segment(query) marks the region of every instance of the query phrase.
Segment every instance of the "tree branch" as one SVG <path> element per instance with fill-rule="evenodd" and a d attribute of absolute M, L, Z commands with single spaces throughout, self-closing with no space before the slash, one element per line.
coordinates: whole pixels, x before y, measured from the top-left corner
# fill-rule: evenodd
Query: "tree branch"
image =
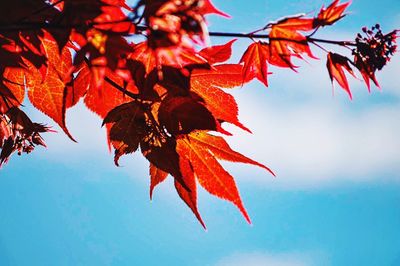
<path fill-rule="evenodd" d="M 35 11 L 31 14 L 24 17 L 19 20 L 21 22 L 25 21 L 26 20 L 32 16 L 35 15 L 39 14 L 44 11 L 48 10 L 50 8 L 54 7 L 64 1 L 65 0 L 59 0 L 52 4 L 50 4 Z"/>
<path fill-rule="evenodd" d="M 115 88 L 131 98 L 135 100 L 141 100 L 141 97 L 140 99 L 139 95 L 133 93 L 127 90 L 119 85 L 111 79 L 109 77 L 105 76 L 104 80 Z"/>
<path fill-rule="evenodd" d="M 131 22 L 130 18 L 123 20 L 107 22 L 98 22 L 100 23 L 93 22 L 87 25 L 65 25 L 50 23 L 22 23 L 9 25 L 0 25 L 0 32 L 5 31 L 5 32 L 10 31 L 36 30 L 43 29 L 62 29 L 69 28 L 90 27 L 115 24 L 125 22 Z M 214 32 L 212 31 L 208 34 L 213 37 L 223 37 L 242 38 L 261 39 L 282 41 L 286 41 L 297 42 L 291 39 L 279 38 L 272 38 L 267 34 L 240 33 L 234 32 Z M 356 46 L 355 42 L 349 41 L 341 41 L 329 40 L 325 39 L 313 38 L 311 35 L 306 37 L 308 42 L 317 43 L 323 43 L 344 46 Z M 149 28 L 141 25 L 136 25 L 136 30 L 135 34 L 130 35 L 141 34 Z"/>

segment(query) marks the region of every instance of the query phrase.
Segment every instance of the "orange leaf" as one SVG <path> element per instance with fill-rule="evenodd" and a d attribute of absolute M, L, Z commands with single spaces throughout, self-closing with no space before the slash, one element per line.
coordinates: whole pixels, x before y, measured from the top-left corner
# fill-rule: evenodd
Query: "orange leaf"
<path fill-rule="evenodd" d="M 20 105 L 23 102 L 25 94 L 25 86 L 24 82 L 25 74 L 25 70 L 21 68 L 6 68 L 3 74 L 4 84 L 12 93 Z"/>
<path fill-rule="evenodd" d="M 70 81 L 72 62 L 71 54 L 67 48 L 63 48 L 61 55 L 59 53 L 58 47 L 56 43 L 48 39 L 43 39 L 42 42 L 48 61 L 47 71 L 43 81 L 40 71 L 27 61 L 29 72 L 26 77 L 28 88 L 28 95 L 29 99 L 34 106 L 54 120 L 73 141 L 74 139 L 67 129 L 65 121 L 65 113 L 66 109 L 65 100 L 67 92 L 66 87 L 67 87 L 66 83 Z"/>
<path fill-rule="evenodd" d="M 349 64 L 349 59 L 345 57 L 335 53 L 328 53 L 327 58 L 327 66 L 329 74 L 331 81 L 336 80 L 341 87 L 349 94 L 350 99 L 352 99 L 352 95 L 350 90 L 346 76 L 343 69 L 347 70 L 350 74 L 354 76 L 353 70 L 351 68 Z"/>
<path fill-rule="evenodd" d="M 264 46 L 261 42 L 257 42 L 250 45 L 245 52 L 240 60 L 240 63 L 244 63 L 243 72 L 243 79 L 246 83 L 254 78 L 256 78 L 262 82 L 268 87 L 267 75 L 270 73 L 267 72 L 268 68 L 267 63 L 267 54 Z"/>
<path fill-rule="evenodd" d="M 55 121 L 72 140 L 74 140 L 67 128 L 65 122 L 64 93 L 65 84 L 58 78 L 57 73 L 52 67 L 49 66 L 45 81 L 42 84 L 40 81 L 41 77 L 40 73 L 35 69 L 30 68 L 34 75 L 27 75 L 28 95 L 29 99 L 33 106 L 47 115 Z"/>
<path fill-rule="evenodd" d="M 345 15 L 343 14 L 345 10 L 351 3 L 350 1 L 345 3 L 339 4 L 339 0 L 335 0 L 326 8 L 322 7 L 317 17 L 314 22 L 314 26 L 318 27 L 319 26 L 325 26 L 334 24 L 337 21 L 343 18 Z"/>
<path fill-rule="evenodd" d="M 99 88 L 94 84 L 93 76 L 91 83 L 84 99 L 86 106 L 91 110 L 97 114 L 103 119 L 107 114 L 109 112 L 116 107 L 124 103 L 131 101 L 131 99 L 108 82 L 104 82 L 103 86 Z M 123 80 L 118 76 L 109 70 L 106 70 L 104 75 L 121 87 L 123 87 Z"/>
<path fill-rule="evenodd" d="M 131 22 L 128 19 L 120 7 L 117 6 L 102 6 L 101 9 L 103 13 L 94 19 L 94 23 L 99 23 L 95 27 L 100 30 L 116 32 L 121 33 L 135 33 L 135 25 Z M 124 7 L 130 8 L 124 3 L 123 3 Z M 118 24 L 114 22 L 119 21 Z M 126 1 L 121 1 L 122 3 Z M 116 3 L 111 3 L 113 5 Z"/>
<path fill-rule="evenodd" d="M 213 66 L 211 70 L 205 69 L 196 69 L 192 72 L 191 77 L 191 82 L 196 88 L 201 87 L 207 87 L 232 88 L 237 87 L 242 85 L 243 78 L 242 77 L 242 71 L 243 67 L 238 64 L 224 64 L 220 65 Z"/>
<path fill-rule="evenodd" d="M 289 67 L 294 69 L 294 66 L 291 61 L 291 57 L 294 56 L 302 58 L 302 54 L 305 54 L 312 58 L 315 58 L 312 53 L 309 47 L 306 37 L 298 31 L 309 31 L 314 29 L 314 19 L 308 18 L 303 18 L 301 15 L 296 17 L 291 17 L 283 19 L 275 23 L 271 24 L 271 28 L 269 36 L 270 38 L 270 53 L 281 58 L 287 64 L 283 67 Z"/>
<path fill-rule="evenodd" d="M 66 108 L 68 108 L 72 107 L 77 104 L 80 99 L 81 98 L 85 95 L 90 85 L 91 77 L 91 73 L 88 67 L 85 64 L 74 73 L 78 73 L 76 77 L 73 82 L 72 86 L 68 86 L 67 89 L 65 97 L 65 104 Z"/>
<path fill-rule="evenodd" d="M 153 69 L 158 68 L 158 69 L 162 66 L 170 66 L 174 67 L 179 68 L 192 64 L 206 64 L 207 62 L 204 58 L 200 56 L 191 49 L 187 49 L 180 47 L 171 47 L 165 48 L 161 47 L 155 50 L 148 46 L 147 42 L 142 42 L 137 44 L 133 47 L 133 51 L 128 57 L 128 58 L 139 61 L 145 66 L 146 74 L 150 73 Z"/>
<path fill-rule="evenodd" d="M 235 39 L 223 45 L 217 45 L 209 47 L 207 47 L 203 49 L 199 52 L 199 55 L 207 59 L 208 63 L 212 65 L 216 63 L 219 63 L 227 61 L 231 56 L 232 52 L 232 44 L 237 40 Z"/>
<path fill-rule="evenodd" d="M 197 179 L 202 187 L 210 193 L 218 197 L 229 201 L 236 205 L 248 222 L 251 223 L 250 219 L 241 200 L 237 187 L 233 178 L 219 163 L 208 149 L 203 145 L 191 140 L 191 138 L 180 137 L 177 141 L 177 151 L 180 157 L 189 160 Z"/>
<path fill-rule="evenodd" d="M 212 135 L 202 132 L 191 133 L 189 137 L 191 142 L 208 149 L 215 157 L 222 160 L 234 162 L 238 162 L 255 165 L 263 168 L 275 176 L 272 170 L 266 166 L 255 161 L 231 149 L 226 141 L 221 137 Z"/>
<path fill-rule="evenodd" d="M 59 52 L 59 48 L 56 42 L 50 35 L 46 33 L 45 37 L 42 41 L 48 60 L 48 65 L 47 72 L 51 72 L 52 75 L 56 75 L 65 85 L 64 90 L 63 108 L 65 109 L 63 112 L 67 109 L 73 107 L 84 95 L 86 93 L 88 81 L 87 76 L 83 81 L 82 77 L 85 72 L 86 74 L 86 69 L 84 63 L 80 68 L 75 69 L 72 64 L 72 56 L 70 50 L 65 46 L 61 51 L 61 55 Z M 74 81 L 73 79 L 73 72 L 78 75 Z M 45 75 L 45 79 L 47 78 Z"/>
<path fill-rule="evenodd" d="M 215 14 L 220 15 L 227 18 L 229 18 L 231 17 L 227 14 L 219 10 L 214 6 L 210 0 L 202 0 L 204 1 L 200 1 L 200 13 L 204 15 L 209 14 Z"/>
<path fill-rule="evenodd" d="M 200 222 L 204 229 L 207 229 L 198 211 L 197 204 L 197 189 L 195 177 L 192 166 L 191 167 L 190 161 L 180 156 L 180 167 L 182 174 L 182 178 L 184 183 L 186 187 L 182 186 L 182 184 L 176 180 L 174 182 L 176 190 L 181 199 L 185 202 L 195 215 L 199 222 Z"/>
<path fill-rule="evenodd" d="M 4 141 L 9 138 L 13 134 L 12 129 L 12 125 L 2 116 L 0 116 L 0 148 L 4 147 L 3 146 Z"/>
<path fill-rule="evenodd" d="M 61 80 L 65 80 L 69 78 L 68 74 L 69 75 L 72 69 L 72 57 L 71 53 L 68 48 L 63 48 L 60 55 L 59 47 L 56 42 L 52 38 L 49 34 L 46 34 L 42 41 L 42 44 L 49 64 L 57 71 L 59 75 Z"/>
<path fill-rule="evenodd" d="M 157 168 L 157 167 L 150 163 L 149 171 L 150 175 L 150 199 L 152 200 L 153 195 L 153 191 L 156 186 L 163 182 L 167 178 L 168 174 L 168 173 L 165 172 Z"/>
<path fill-rule="evenodd" d="M 204 99 L 207 108 L 217 120 L 221 120 L 235 125 L 249 132 L 251 131 L 241 123 L 240 124 L 238 117 L 238 106 L 233 96 L 220 89 L 221 88 L 231 88 L 239 86 L 242 84 L 242 66 L 237 64 L 225 64 L 212 67 L 210 70 L 204 69 L 195 69 L 191 75 L 191 90 Z"/>

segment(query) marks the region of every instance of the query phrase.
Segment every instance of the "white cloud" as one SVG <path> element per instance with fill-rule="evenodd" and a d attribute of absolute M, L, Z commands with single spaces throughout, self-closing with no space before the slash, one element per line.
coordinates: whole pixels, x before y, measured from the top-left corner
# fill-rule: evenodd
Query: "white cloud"
<path fill-rule="evenodd" d="M 73 152 L 79 150 L 79 152 L 107 152 L 106 132 L 104 127 L 101 127 L 102 121 L 99 116 L 96 115 L 86 108 L 81 101 L 79 104 L 67 112 L 66 117 L 67 126 L 72 136 L 76 139 L 78 143 L 73 142 L 59 129 L 57 129 L 58 134 L 46 134 L 46 139 L 49 147 L 55 150 L 50 152 L 56 153 L 60 151 L 65 152 Z M 48 124 L 54 125 L 55 122 L 49 121 Z"/>
<path fill-rule="evenodd" d="M 399 88 L 400 80 L 400 53 L 398 52 L 391 60 L 385 68 L 380 72 L 379 72 L 377 76 L 384 93 L 387 91 L 388 92 L 399 97 L 400 97 L 400 86 Z"/>
<path fill-rule="evenodd" d="M 284 185 L 320 185 L 340 181 L 367 181 L 375 178 L 384 179 L 390 178 L 400 180 L 399 172 L 400 168 L 400 105 L 376 106 L 359 112 L 343 110 L 332 101 L 332 103 L 323 105 L 313 102 L 301 103 L 293 105 L 283 105 L 261 106 L 257 103 L 248 102 L 241 106 L 242 119 L 253 131 L 254 135 L 247 135 L 238 131 L 230 141 L 237 149 L 270 166 L 275 170 L 279 178 L 273 182 Z M 270 178 L 258 174 L 252 179 L 245 179 L 260 182 L 271 182 Z"/>
<path fill-rule="evenodd" d="M 283 253 L 273 254 L 257 252 L 251 253 L 242 253 L 234 254 L 230 256 L 223 258 L 214 265 L 217 266 L 306 266 L 317 265 L 315 261 L 309 256 L 305 254 L 289 253 Z"/>

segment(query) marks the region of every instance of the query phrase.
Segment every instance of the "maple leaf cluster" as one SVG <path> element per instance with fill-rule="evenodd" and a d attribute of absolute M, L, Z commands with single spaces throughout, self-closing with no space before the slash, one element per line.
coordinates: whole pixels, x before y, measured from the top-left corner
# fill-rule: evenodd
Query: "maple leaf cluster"
<path fill-rule="evenodd" d="M 322 7 L 319 13 L 314 17 L 308 17 L 304 15 L 300 15 L 284 18 L 274 23 L 270 23 L 262 29 L 269 32 L 269 42 L 259 41 L 250 45 L 242 57 L 240 62 L 244 63 L 244 69 L 243 73 L 245 81 L 251 80 L 256 78 L 268 86 L 268 66 L 271 65 L 285 68 L 289 68 L 295 71 L 299 67 L 293 64 L 292 58 L 297 58 L 302 59 L 306 56 L 313 59 L 317 59 L 313 54 L 310 48 L 311 44 L 323 49 L 327 54 L 327 69 L 332 82 L 336 80 L 341 87 L 352 97 L 351 91 L 344 70 L 345 70 L 355 77 L 356 76 L 351 66 L 355 67 L 361 74 L 370 92 L 370 79 L 379 87 L 375 74 L 377 70 L 381 70 L 390 60 L 397 50 L 396 41 L 398 29 L 384 35 L 378 23 L 369 31 L 365 26 L 363 29 L 365 36 L 358 34 L 354 41 L 338 41 L 324 40 L 313 38 L 313 35 L 322 27 L 331 25 L 344 17 L 346 8 L 350 5 L 350 2 L 340 3 L 339 0 L 335 0 L 326 8 Z M 346 56 L 329 51 L 319 43 L 325 43 L 338 45 L 348 48 L 352 51 L 353 60 Z M 306 32 L 311 34 L 305 35 Z"/>
<path fill-rule="evenodd" d="M 205 16 L 211 14 L 229 17 L 213 5 L 210 0 L 140 0 L 132 8 L 122 0 L 15 0 L 0 3 L 0 167 L 14 153 L 29 153 L 38 145 L 46 146 L 40 134 L 50 131 L 49 127 L 31 121 L 21 109 L 26 94 L 33 106 L 53 119 L 70 138 L 74 140 L 66 124 L 66 111 L 82 100 L 87 107 L 101 117 L 107 132 L 107 140 L 114 153 L 114 161 L 117 166 L 121 156 L 139 151 L 150 163 L 150 197 L 154 188 L 169 176 L 173 177 L 177 193 L 193 212 L 201 224 L 205 227 L 197 207 L 197 184 L 213 195 L 232 202 L 242 213 L 246 220 L 250 221 L 233 178 L 220 164 L 221 160 L 251 164 L 261 167 L 273 174 L 269 168 L 231 149 L 223 136 L 232 135 L 222 127 L 227 122 L 249 132 L 248 128 L 239 121 L 237 103 L 228 90 L 240 86 L 256 78 L 268 86 L 269 65 L 297 70 L 292 59 L 315 58 L 309 44 L 329 43 L 352 48 L 353 61 L 339 54 L 328 52 L 327 65 L 331 79 L 336 81 L 351 95 L 343 69 L 354 74 L 350 64 L 359 70 L 369 86 L 369 79 L 376 83 L 375 72 L 383 67 L 395 52 L 396 31 L 384 35 L 377 24 L 372 30 L 365 30 L 366 37 L 358 36 L 354 42 L 341 42 L 316 39 L 312 37 L 320 28 L 331 25 L 343 18 L 349 3 L 341 3 L 337 0 L 313 17 L 302 15 L 288 17 L 267 25 L 258 31 L 249 34 L 236 36 L 255 40 L 244 53 L 239 63 L 230 63 L 234 39 L 226 44 L 206 47 L 210 36 L 224 36 L 224 34 L 209 33 Z M 128 37 L 133 35 L 145 37 L 143 42 L 130 42 Z"/>

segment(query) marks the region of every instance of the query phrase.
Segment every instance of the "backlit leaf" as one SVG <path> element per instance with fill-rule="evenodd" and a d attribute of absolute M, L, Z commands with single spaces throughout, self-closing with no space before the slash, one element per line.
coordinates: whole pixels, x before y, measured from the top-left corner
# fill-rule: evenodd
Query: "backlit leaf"
<path fill-rule="evenodd" d="M 153 197 L 153 192 L 155 187 L 159 184 L 163 182 L 167 177 L 168 175 L 169 174 L 159 169 L 155 166 L 152 164 L 151 163 L 149 168 L 150 176 L 150 199 L 154 198 Z"/>
<path fill-rule="evenodd" d="M 351 3 L 351 2 L 340 3 L 339 4 L 340 0 L 335 0 L 326 8 L 322 7 L 317 17 L 314 22 L 314 26 L 325 26 L 334 24 L 337 21 L 343 18 L 345 15 L 343 14 L 346 9 Z"/>
<path fill-rule="evenodd" d="M 307 38 L 302 34 L 301 35 L 300 31 L 310 31 L 315 28 L 314 24 L 314 19 L 310 18 L 305 18 L 302 16 L 295 17 L 291 17 L 285 18 L 277 22 L 270 25 L 270 53 L 275 56 L 279 57 L 286 63 L 285 67 L 289 67 L 293 69 L 295 67 L 291 61 L 291 57 L 294 56 L 302 58 L 303 53 L 304 54 L 312 58 L 315 58 L 312 53 L 308 44 Z"/>
<path fill-rule="evenodd" d="M 351 68 L 349 64 L 349 59 L 345 57 L 335 53 L 328 53 L 327 58 L 327 66 L 329 74 L 331 81 L 336 80 L 341 87 L 349 94 L 351 100 L 352 96 L 346 76 L 344 72 L 344 69 L 348 71 L 350 74 L 354 76 L 353 70 Z"/>
<path fill-rule="evenodd" d="M 256 78 L 265 84 L 265 86 L 268 86 L 268 82 L 267 78 L 268 74 L 268 68 L 267 61 L 268 55 L 264 45 L 260 42 L 255 42 L 249 46 L 243 55 L 240 61 L 242 63 L 244 63 L 243 70 L 243 79 L 246 83 L 254 78 Z"/>
<path fill-rule="evenodd" d="M 251 131 L 241 123 L 238 118 L 238 106 L 233 96 L 223 91 L 221 88 L 232 88 L 241 86 L 243 82 L 242 73 L 242 66 L 237 64 L 224 64 L 213 66 L 211 70 L 203 69 L 197 69 L 192 72 L 191 77 L 191 90 L 198 94 L 205 102 L 208 109 L 216 119 L 230 123 L 231 123 L 249 132 Z"/>
<path fill-rule="evenodd" d="M 188 160 L 192 166 L 195 174 L 200 185 L 211 194 L 231 202 L 238 207 L 247 221 L 251 223 L 250 219 L 241 200 L 237 187 L 233 178 L 219 163 L 208 149 L 204 146 L 190 140 L 190 138 L 183 137 L 177 140 L 177 150 L 180 156 Z"/>
<path fill-rule="evenodd" d="M 181 156 L 180 159 L 180 168 L 182 173 L 183 179 L 185 186 L 182 186 L 182 184 L 176 180 L 174 182 L 176 190 L 181 199 L 183 200 L 192 211 L 196 217 L 205 230 L 206 228 L 205 224 L 203 221 L 198 210 L 197 205 L 197 187 L 196 183 L 195 174 L 192 166 L 189 160 Z M 179 146 L 176 148 L 179 149 Z M 179 150 L 178 151 L 179 154 Z"/>

